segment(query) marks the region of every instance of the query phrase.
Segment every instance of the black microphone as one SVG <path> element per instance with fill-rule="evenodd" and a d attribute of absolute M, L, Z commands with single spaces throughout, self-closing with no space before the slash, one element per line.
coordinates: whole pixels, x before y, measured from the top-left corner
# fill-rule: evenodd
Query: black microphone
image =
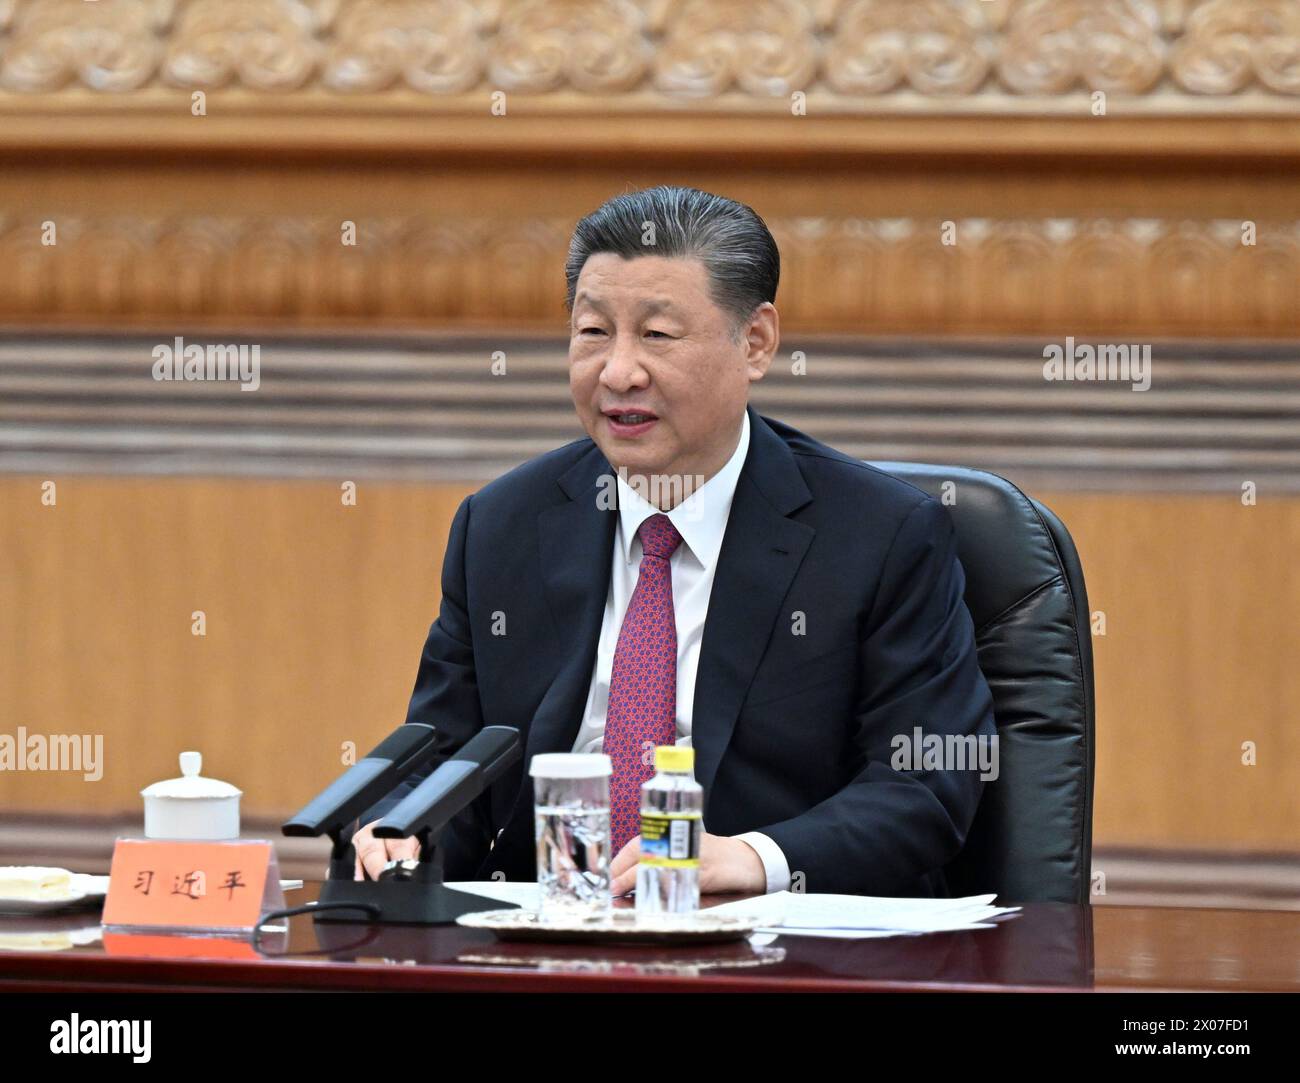
<path fill-rule="evenodd" d="M 437 752 L 434 726 L 422 723 L 406 723 L 401 725 L 361 760 L 352 766 L 292 818 L 282 825 L 282 834 L 292 837 L 316 837 L 326 833 L 337 839 L 339 833 L 379 800 L 386 796 L 408 775 L 429 763 Z"/>
<path fill-rule="evenodd" d="M 363 919 L 383 924 L 436 925 L 453 923 L 462 914 L 517 906 L 445 886 L 437 836 L 448 821 L 489 787 L 523 753 L 518 729 L 492 725 L 482 730 L 424 780 L 370 830 L 376 838 L 404 838 L 415 836 L 420 842 L 420 858 L 413 865 L 374 880 L 353 880 L 351 845 L 343 851 L 336 835 L 336 854 L 332 856 L 329 878 L 322 883 L 312 920 L 322 923 L 355 923 Z"/>
<path fill-rule="evenodd" d="M 467 806 L 504 773 L 507 768 L 521 758 L 522 752 L 519 730 L 503 726 L 487 726 L 442 764 L 394 807 L 371 831 L 376 838 L 405 838 L 426 833 L 436 835 L 454 815 Z"/>

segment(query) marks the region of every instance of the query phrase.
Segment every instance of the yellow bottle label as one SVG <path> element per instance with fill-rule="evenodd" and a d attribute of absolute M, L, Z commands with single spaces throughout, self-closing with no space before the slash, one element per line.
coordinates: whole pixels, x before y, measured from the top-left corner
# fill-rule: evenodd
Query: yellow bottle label
<path fill-rule="evenodd" d="M 682 868 L 698 867 L 702 824 L 700 812 L 690 813 L 641 813 L 641 864 L 657 867 Z"/>

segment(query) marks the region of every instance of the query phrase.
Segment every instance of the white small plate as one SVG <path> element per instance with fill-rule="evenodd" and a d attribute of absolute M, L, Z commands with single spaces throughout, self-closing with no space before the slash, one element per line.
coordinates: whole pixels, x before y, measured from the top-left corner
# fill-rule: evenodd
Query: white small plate
<path fill-rule="evenodd" d="M 71 893 L 60 898 L 35 900 L 0 897 L 0 914 L 28 914 L 45 913 L 87 906 L 100 901 L 106 896 L 109 879 L 108 875 L 98 875 L 71 873 Z"/>
<path fill-rule="evenodd" d="M 466 914 L 457 919 L 458 925 L 490 931 L 500 939 L 563 942 L 590 942 L 636 944 L 704 944 L 732 942 L 746 939 L 759 925 L 759 919 L 729 915 L 712 915 L 706 910 L 687 918 L 640 915 L 633 909 L 615 910 L 606 915 L 544 920 L 536 910 L 510 909 Z"/>

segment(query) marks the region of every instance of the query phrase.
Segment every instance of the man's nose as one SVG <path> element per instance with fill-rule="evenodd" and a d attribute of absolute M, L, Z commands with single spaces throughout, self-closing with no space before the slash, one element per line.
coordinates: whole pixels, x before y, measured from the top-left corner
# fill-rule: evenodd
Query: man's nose
<path fill-rule="evenodd" d="M 638 343 L 625 336 L 617 336 L 602 368 L 600 379 L 602 383 L 613 391 L 621 392 L 631 388 L 648 386 L 649 375 L 642 362 Z"/>

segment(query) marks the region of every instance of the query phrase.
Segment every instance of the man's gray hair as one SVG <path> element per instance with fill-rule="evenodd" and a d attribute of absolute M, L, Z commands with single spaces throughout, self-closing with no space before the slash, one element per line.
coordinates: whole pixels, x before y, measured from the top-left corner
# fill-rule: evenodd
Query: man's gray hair
<path fill-rule="evenodd" d="M 660 186 L 616 196 L 579 221 L 572 236 L 565 268 L 567 283 L 566 308 L 572 312 L 579 275 L 589 256 L 607 252 L 628 259 L 644 255 L 699 258 L 706 267 L 712 301 L 730 317 L 732 338 L 736 339 L 756 308 L 763 302 L 774 302 L 779 279 L 779 249 L 762 219 L 750 207 L 730 199 L 689 187 Z"/>

